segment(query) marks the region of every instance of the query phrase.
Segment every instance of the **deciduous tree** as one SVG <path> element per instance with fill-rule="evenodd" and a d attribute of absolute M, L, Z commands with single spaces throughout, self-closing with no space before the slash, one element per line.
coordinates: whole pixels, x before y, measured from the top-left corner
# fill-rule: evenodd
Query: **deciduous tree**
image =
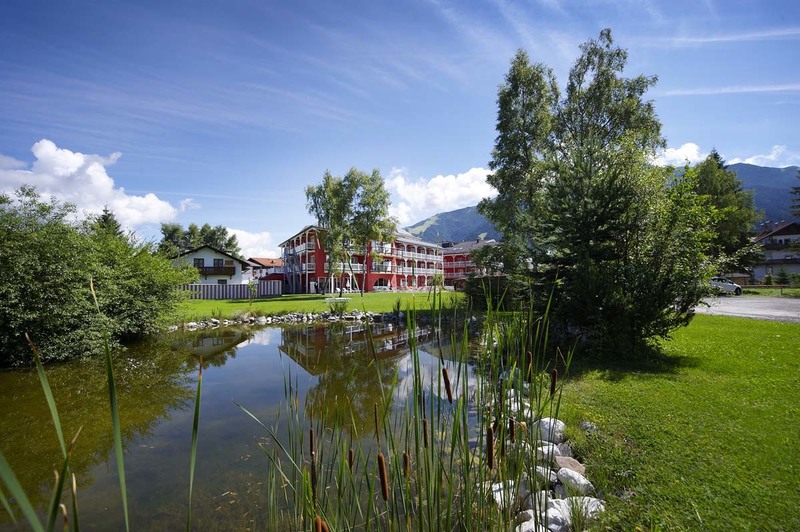
<path fill-rule="evenodd" d="M 342 264 L 350 270 L 351 278 L 355 280 L 351 262 L 354 249 L 358 249 L 366 257 L 370 241 L 392 241 L 396 230 L 396 222 L 388 213 L 390 202 L 382 177 L 377 169 L 370 174 L 352 168 L 343 178 L 333 176 L 330 172 L 326 171 L 320 184 L 306 187 L 307 209 L 317 220 L 317 224 L 325 230 L 324 242 L 331 274 L 337 269 L 337 265 Z M 366 269 L 360 287 L 363 294 L 363 281 L 366 277 Z M 345 287 L 340 282 L 340 295 Z"/>
<path fill-rule="evenodd" d="M 671 170 L 652 166 L 656 150 L 664 145 L 654 107 L 643 95 L 656 81 L 655 76 L 622 77 L 628 52 L 613 45 L 610 30 L 603 30 L 598 38 L 581 45 L 581 54 L 571 69 L 562 99 L 550 69 L 542 65 L 531 65 L 525 52 L 517 53 L 498 95 L 497 137 L 490 166 L 495 171 L 488 181 L 498 190 L 497 198 L 481 201 L 480 209 L 504 234 L 504 240 L 489 259 L 502 262 L 506 274 L 549 286 L 559 283 L 551 313 L 563 329 L 617 352 L 631 349 L 647 338 L 667 336 L 673 329 L 688 322 L 705 288 L 706 268 L 704 251 L 710 237 L 704 200 L 693 191 L 695 175 L 675 178 Z"/>

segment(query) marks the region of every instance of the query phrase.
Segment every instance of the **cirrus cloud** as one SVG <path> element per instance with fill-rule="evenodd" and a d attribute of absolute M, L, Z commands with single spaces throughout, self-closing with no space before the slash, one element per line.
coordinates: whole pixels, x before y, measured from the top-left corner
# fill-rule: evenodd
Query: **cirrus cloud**
<path fill-rule="evenodd" d="M 112 211 L 123 226 L 130 229 L 143 224 L 155 224 L 172 220 L 177 216 L 178 209 L 168 202 L 160 199 L 153 193 L 138 195 L 128 194 L 124 188 L 117 186 L 106 170 L 120 158 L 121 153 L 116 152 L 106 157 L 93 154 L 85 154 L 58 147 L 52 140 L 42 139 L 34 144 L 31 149 L 35 159 L 28 169 L 28 164 L 0 154 L 0 191 L 9 193 L 23 185 L 35 186 L 39 194 L 44 198 L 54 197 L 61 201 L 73 203 L 80 211 L 91 214 L 100 213 L 106 207 Z M 188 205 L 184 199 L 180 206 Z"/>

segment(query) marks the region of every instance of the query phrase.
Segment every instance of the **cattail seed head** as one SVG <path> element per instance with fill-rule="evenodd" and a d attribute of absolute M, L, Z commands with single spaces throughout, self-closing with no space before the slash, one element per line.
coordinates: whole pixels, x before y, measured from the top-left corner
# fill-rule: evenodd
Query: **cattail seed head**
<path fill-rule="evenodd" d="M 558 378 L 558 372 L 556 368 L 554 368 L 551 372 L 550 392 L 550 396 L 551 398 L 555 395 L 557 382 Z"/>
<path fill-rule="evenodd" d="M 314 452 L 315 454 L 315 442 L 314 431 L 313 427 L 309 430 L 310 434 L 309 452 L 313 454 Z"/>
<path fill-rule="evenodd" d="M 451 384 L 448 372 L 446 367 L 442 367 L 442 371 L 445 387 L 446 392 L 449 403 L 452 404 L 453 402 L 453 398 Z"/>
<path fill-rule="evenodd" d="M 323 522 L 320 516 L 318 515 L 317 515 L 314 520 L 315 532 L 322 532 L 323 530 Z"/>
<path fill-rule="evenodd" d="M 427 418 L 423 418 L 422 425 L 423 423 L 423 437 L 424 447 L 428 449 L 428 441 L 429 443 L 428 434 L 428 423 Z"/>
<path fill-rule="evenodd" d="M 487 432 L 486 436 L 487 440 L 487 464 L 489 469 L 493 471 L 494 463 L 494 431 L 491 426 L 487 428 Z"/>
<path fill-rule="evenodd" d="M 382 496 L 384 501 L 388 501 L 389 491 L 385 460 L 383 453 L 378 453 L 378 466 Z"/>
<path fill-rule="evenodd" d="M 515 443 L 515 421 L 513 417 L 509 419 L 509 435 L 511 443 Z"/>
<path fill-rule="evenodd" d="M 354 463 L 354 449 L 350 447 L 348 454 L 348 466 L 350 471 L 352 472 Z"/>
<path fill-rule="evenodd" d="M 410 463 L 410 457 L 408 453 L 404 451 L 403 454 L 403 475 L 406 479 L 409 477 Z"/>

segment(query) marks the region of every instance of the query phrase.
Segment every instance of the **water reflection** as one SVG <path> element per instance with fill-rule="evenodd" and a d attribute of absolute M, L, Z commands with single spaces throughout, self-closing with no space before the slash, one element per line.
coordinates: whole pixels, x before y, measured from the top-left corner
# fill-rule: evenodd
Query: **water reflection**
<path fill-rule="evenodd" d="M 283 329 L 280 351 L 290 357 L 309 374 L 317 377 L 317 383 L 307 392 L 305 416 L 321 418 L 327 426 L 336 425 L 356 436 L 374 431 L 374 408 L 376 404 L 382 409 L 393 396 L 389 386 L 393 384 L 399 360 L 409 352 L 409 330 L 389 324 L 336 324 L 329 326 L 315 326 Z M 417 344 L 430 345 L 434 337 L 432 328 L 417 328 L 411 333 Z"/>
<path fill-rule="evenodd" d="M 202 355 L 204 373 L 193 516 L 208 529 L 246 528 L 264 522 L 262 483 L 267 464 L 257 445 L 268 435 L 233 403 L 238 402 L 267 424 L 272 425 L 286 400 L 286 387 L 290 383 L 306 413 L 329 426 L 336 422 L 353 436 L 372 434 L 374 404 L 383 405 L 383 398 L 399 407 L 411 393 L 413 372 L 410 345 L 418 343 L 422 380 L 435 391 L 440 390 L 438 356 L 451 356 L 434 343 L 434 330 L 419 328 L 410 335 L 406 329 L 386 324 L 377 325 L 349 324 L 345 325 L 250 329 L 219 329 L 167 335 L 115 355 L 132 528 L 170 530 L 184 525 L 193 403 L 197 369 Z M 79 361 L 46 368 L 67 437 L 84 425 L 72 462 L 78 481 L 82 525 L 87 529 L 120 529 L 124 526 L 114 460 L 104 362 Z M 60 462 L 61 452 L 35 371 L 0 371 L 0 446 L 35 505 L 42 509 L 50 496 L 53 467 Z M 6 513 L 0 508 L 0 529 L 13 529 Z M 455 382 L 459 373 L 456 362 L 447 362 Z M 289 437 L 277 426 L 278 437 Z"/>

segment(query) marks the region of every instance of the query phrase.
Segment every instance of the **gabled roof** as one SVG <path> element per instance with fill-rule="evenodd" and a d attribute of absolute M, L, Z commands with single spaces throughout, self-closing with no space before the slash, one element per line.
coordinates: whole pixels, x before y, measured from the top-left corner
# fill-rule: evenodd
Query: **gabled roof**
<path fill-rule="evenodd" d="M 259 267 L 278 267 L 283 266 L 283 260 L 279 258 L 258 258 L 252 257 L 247 259 L 256 266 Z"/>
<path fill-rule="evenodd" d="M 755 241 L 757 243 L 771 237 L 787 235 L 795 235 L 800 234 L 800 223 L 796 222 L 781 222 L 765 230 L 756 236 Z"/>
<path fill-rule="evenodd" d="M 324 231 L 324 228 L 320 227 L 316 225 L 306 225 L 299 231 L 279 244 L 279 247 L 283 248 L 284 247 L 289 247 L 290 241 L 306 232 L 310 230 L 319 231 Z"/>
<path fill-rule="evenodd" d="M 203 245 L 198 247 L 184 251 L 177 255 L 173 260 L 192 254 L 202 249 L 209 249 L 217 253 L 225 256 L 238 262 L 242 265 L 243 269 L 249 268 L 250 264 L 246 261 L 239 258 L 226 252 L 213 247 L 209 245 Z"/>
<path fill-rule="evenodd" d="M 493 239 L 488 240 L 472 240 L 453 244 L 443 249 L 443 255 L 462 254 L 470 252 L 488 245 L 496 245 L 497 241 Z"/>

